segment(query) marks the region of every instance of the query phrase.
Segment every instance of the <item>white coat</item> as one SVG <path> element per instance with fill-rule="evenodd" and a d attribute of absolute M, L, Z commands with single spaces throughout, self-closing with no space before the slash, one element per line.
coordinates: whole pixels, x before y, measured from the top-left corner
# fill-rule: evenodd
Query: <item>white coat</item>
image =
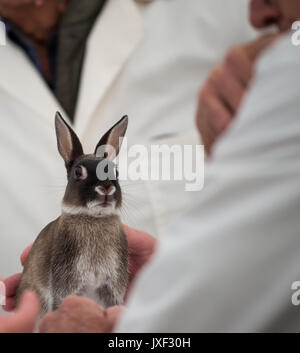
<path fill-rule="evenodd" d="M 128 143 L 168 143 L 168 138 L 183 143 L 190 143 L 197 140 L 194 123 L 198 90 L 213 66 L 217 64 L 230 46 L 253 38 L 254 34 L 247 22 L 247 0 L 154 0 L 146 3 L 130 0 L 109 0 L 95 24 L 88 41 L 75 119 L 74 128 L 82 140 L 86 152 L 92 152 L 99 139 L 108 128 L 125 114 L 129 115 L 130 123 L 128 133 Z M 0 159 L 1 163 L 0 180 L 0 272 L 4 277 L 20 269 L 18 258 L 23 248 L 34 240 L 42 228 L 60 214 L 60 203 L 66 182 L 64 165 L 57 151 L 54 127 L 54 114 L 56 110 L 63 110 L 25 54 L 15 45 L 8 41 L 6 46 L 0 46 Z M 175 214 L 186 205 L 191 197 L 180 184 L 151 182 L 124 187 L 125 193 L 129 194 L 124 222 L 158 236 L 164 225 L 168 224 Z"/>
<path fill-rule="evenodd" d="M 185 216 L 175 222 L 161 239 L 156 255 L 137 281 L 124 316 L 118 328 L 119 332 L 299 332 L 300 326 L 300 239 L 299 235 L 300 223 L 299 211 L 300 207 L 300 126 L 299 122 L 300 100 L 299 82 L 300 78 L 299 47 L 293 46 L 289 35 L 261 59 L 256 68 L 256 78 L 240 112 L 229 130 L 218 143 L 207 171 L 205 186 L 197 203 Z"/>

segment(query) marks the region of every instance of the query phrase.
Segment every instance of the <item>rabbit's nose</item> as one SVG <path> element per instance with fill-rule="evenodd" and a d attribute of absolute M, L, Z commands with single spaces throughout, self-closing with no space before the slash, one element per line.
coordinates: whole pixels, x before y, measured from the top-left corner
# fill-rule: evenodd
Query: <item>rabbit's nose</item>
<path fill-rule="evenodd" d="M 115 186 L 111 185 L 107 187 L 101 186 L 97 186 L 95 189 L 96 192 L 101 195 L 112 195 L 114 194 L 116 190 Z"/>

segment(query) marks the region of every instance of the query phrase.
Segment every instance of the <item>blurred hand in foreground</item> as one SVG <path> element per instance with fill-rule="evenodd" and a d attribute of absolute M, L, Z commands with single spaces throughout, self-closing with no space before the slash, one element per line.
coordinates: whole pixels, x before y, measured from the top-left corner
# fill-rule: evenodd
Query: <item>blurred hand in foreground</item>
<path fill-rule="evenodd" d="M 0 333 L 31 333 L 34 329 L 37 321 L 40 308 L 39 300 L 34 293 L 30 292 L 25 292 L 21 299 L 19 307 L 16 311 L 7 316 L 0 316 Z"/>
<path fill-rule="evenodd" d="M 256 60 L 262 53 L 265 50 L 273 44 L 275 40 L 279 38 L 280 34 L 274 34 L 270 35 L 265 35 L 248 44 L 237 46 L 230 50 L 223 62 L 213 70 L 203 87 L 200 91 L 198 101 L 198 108 L 196 116 L 196 124 L 201 136 L 207 155 L 209 156 L 216 141 L 227 129 L 239 110 L 245 94 L 249 88 L 254 72 L 254 68 Z"/>
<path fill-rule="evenodd" d="M 39 332 L 44 333 L 109 333 L 113 331 L 120 315 L 122 313 L 123 307 L 112 307 L 105 309 L 100 306 L 93 301 L 87 298 L 75 296 L 70 296 L 65 299 L 57 310 L 46 315 L 43 319 L 39 327 Z"/>

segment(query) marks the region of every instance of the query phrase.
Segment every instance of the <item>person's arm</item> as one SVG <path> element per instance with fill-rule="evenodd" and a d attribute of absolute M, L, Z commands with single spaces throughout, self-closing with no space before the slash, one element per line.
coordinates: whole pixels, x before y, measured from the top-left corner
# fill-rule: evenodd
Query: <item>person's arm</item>
<path fill-rule="evenodd" d="M 291 304 L 292 282 L 300 279 L 300 219 L 299 215 L 300 205 L 300 88 L 300 61 L 299 48 L 292 47 L 288 37 L 259 62 L 252 90 L 246 99 L 238 117 L 216 147 L 213 159 L 208 167 L 204 191 L 195 194 L 199 204 L 187 213 L 186 217 L 178 220 L 161 240 L 155 256 L 138 280 L 128 303 L 128 308 L 117 328 L 119 332 L 267 331 L 298 331 L 300 326 L 299 308 Z"/>

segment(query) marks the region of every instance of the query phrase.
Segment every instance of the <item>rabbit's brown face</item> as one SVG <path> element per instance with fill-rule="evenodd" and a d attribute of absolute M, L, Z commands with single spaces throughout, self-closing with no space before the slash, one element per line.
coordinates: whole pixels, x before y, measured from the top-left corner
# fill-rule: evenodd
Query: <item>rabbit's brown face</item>
<path fill-rule="evenodd" d="M 71 128 L 63 119 L 58 112 L 55 119 L 58 145 L 59 151 L 65 162 L 68 178 L 68 182 L 63 201 L 63 212 L 71 214 L 86 214 L 92 216 L 102 216 L 116 214 L 121 206 L 122 200 L 122 195 L 120 186 L 118 180 L 118 175 L 117 166 L 111 161 L 119 154 L 119 138 L 123 137 L 126 131 L 128 120 L 127 115 L 116 124 L 104 135 L 96 146 L 94 154 L 84 155 L 81 144 L 76 134 Z"/>
<path fill-rule="evenodd" d="M 84 213 L 96 215 L 107 215 L 116 213 L 121 206 L 122 197 L 121 189 L 118 180 L 118 172 L 115 164 L 104 159 L 98 158 L 92 155 L 88 155 L 82 157 L 75 161 L 70 171 L 68 179 L 68 183 L 63 202 L 65 210 L 67 209 L 71 212 L 79 211 L 80 210 Z M 97 173 L 97 168 L 101 162 L 104 162 L 106 171 L 110 168 L 109 177 L 104 180 L 99 180 Z"/>

